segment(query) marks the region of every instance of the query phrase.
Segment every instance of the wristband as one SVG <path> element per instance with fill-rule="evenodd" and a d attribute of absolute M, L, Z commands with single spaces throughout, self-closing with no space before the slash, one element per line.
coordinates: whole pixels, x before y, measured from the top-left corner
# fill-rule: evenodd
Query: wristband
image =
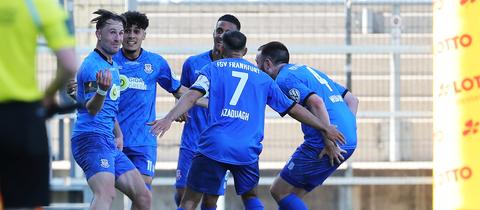
<path fill-rule="evenodd" d="M 97 88 L 96 93 L 102 96 L 106 96 L 107 95 L 107 91 L 105 90 L 103 90 L 99 88 Z"/>

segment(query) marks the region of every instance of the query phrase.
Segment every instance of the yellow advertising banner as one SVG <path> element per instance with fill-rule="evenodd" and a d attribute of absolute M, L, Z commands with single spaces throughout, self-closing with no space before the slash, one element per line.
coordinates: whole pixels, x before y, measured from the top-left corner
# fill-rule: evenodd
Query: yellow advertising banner
<path fill-rule="evenodd" d="M 434 178 L 433 195 L 433 210 L 480 210 L 480 0 L 435 0 L 433 6 L 433 75 L 434 79 L 433 86 L 433 137 L 434 141 L 433 174 Z"/>

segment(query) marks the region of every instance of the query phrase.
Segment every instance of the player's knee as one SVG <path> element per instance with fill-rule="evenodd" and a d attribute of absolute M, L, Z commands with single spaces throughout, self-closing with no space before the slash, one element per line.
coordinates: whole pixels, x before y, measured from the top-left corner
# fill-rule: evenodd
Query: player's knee
<path fill-rule="evenodd" d="M 283 196 L 282 194 L 276 185 L 272 185 L 269 190 L 272 197 L 278 202 L 281 198 Z"/>
<path fill-rule="evenodd" d="M 251 190 L 241 195 L 243 201 L 254 198 L 258 197 L 256 189 L 252 189 L 254 190 Z"/>
<path fill-rule="evenodd" d="M 204 195 L 202 201 L 202 206 L 205 206 L 207 208 L 212 208 L 216 207 L 216 205 L 218 197 L 210 196 L 208 196 Z"/>
<path fill-rule="evenodd" d="M 116 192 L 114 188 L 110 189 L 108 188 L 104 188 L 94 193 L 94 196 L 96 200 L 101 200 L 101 201 L 110 203 L 114 200 L 116 196 Z"/>
<path fill-rule="evenodd" d="M 145 191 L 139 194 L 138 194 L 134 200 L 135 206 L 142 210 L 147 210 L 151 208 L 152 199 L 152 195 L 151 195 L 150 191 Z"/>

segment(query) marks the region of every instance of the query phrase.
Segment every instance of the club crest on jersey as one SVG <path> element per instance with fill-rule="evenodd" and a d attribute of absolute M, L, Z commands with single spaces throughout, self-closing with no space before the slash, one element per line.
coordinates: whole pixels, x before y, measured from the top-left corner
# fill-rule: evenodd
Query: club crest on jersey
<path fill-rule="evenodd" d="M 151 74 L 153 71 L 152 64 L 144 64 L 144 70 L 147 74 Z"/>
<path fill-rule="evenodd" d="M 291 99 L 294 100 L 298 103 L 300 102 L 300 93 L 298 89 L 294 88 L 290 89 L 288 93 Z"/>
<path fill-rule="evenodd" d="M 100 166 L 104 168 L 109 168 L 110 167 L 109 163 L 107 159 L 101 159 L 100 162 L 101 163 Z"/>
<path fill-rule="evenodd" d="M 181 171 L 179 168 L 177 171 L 176 169 L 176 179 L 177 181 L 181 179 L 182 178 Z"/>

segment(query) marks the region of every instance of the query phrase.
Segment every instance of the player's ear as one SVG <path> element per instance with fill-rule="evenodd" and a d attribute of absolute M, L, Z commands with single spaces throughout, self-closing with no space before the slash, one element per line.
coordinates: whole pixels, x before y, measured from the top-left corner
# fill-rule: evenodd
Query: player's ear
<path fill-rule="evenodd" d="M 272 60 L 271 61 L 270 57 L 268 57 L 264 59 L 264 64 L 266 68 L 268 67 L 269 68 L 274 67 Z"/>
<path fill-rule="evenodd" d="M 147 33 L 144 29 L 144 33 L 142 39 L 143 40 L 145 40 L 146 36 L 146 32 Z"/>
<path fill-rule="evenodd" d="M 245 47 L 242 51 L 242 56 L 245 56 L 248 51 L 248 48 Z"/>
<path fill-rule="evenodd" d="M 95 34 L 97 38 L 97 40 L 99 40 L 100 42 L 101 38 L 101 30 L 99 29 L 100 30 L 96 30 Z"/>

